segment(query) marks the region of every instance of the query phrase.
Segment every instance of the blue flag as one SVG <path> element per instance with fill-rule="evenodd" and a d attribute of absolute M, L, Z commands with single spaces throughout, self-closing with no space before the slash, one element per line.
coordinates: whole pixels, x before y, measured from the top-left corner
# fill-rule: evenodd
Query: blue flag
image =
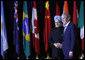
<path fill-rule="evenodd" d="M 8 48 L 7 38 L 6 27 L 5 23 L 4 12 L 3 1 L 1 1 L 1 54 L 4 58 L 4 53 Z"/>
<path fill-rule="evenodd" d="M 18 1 L 15 1 L 14 4 L 14 22 L 13 27 L 14 25 L 13 30 L 13 44 L 16 48 L 16 52 L 19 57 L 19 33 L 18 20 Z"/>

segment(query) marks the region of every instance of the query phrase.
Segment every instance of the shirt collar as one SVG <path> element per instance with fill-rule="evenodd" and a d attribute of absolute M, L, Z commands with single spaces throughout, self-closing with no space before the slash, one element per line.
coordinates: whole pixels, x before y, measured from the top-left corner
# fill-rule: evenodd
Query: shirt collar
<path fill-rule="evenodd" d="M 70 21 L 68 23 L 63 26 L 66 27 L 69 25 Z"/>

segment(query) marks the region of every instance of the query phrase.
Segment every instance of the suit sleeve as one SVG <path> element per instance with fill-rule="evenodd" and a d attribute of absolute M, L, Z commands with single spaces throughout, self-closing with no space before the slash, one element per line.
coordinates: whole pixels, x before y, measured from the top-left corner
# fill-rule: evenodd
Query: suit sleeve
<path fill-rule="evenodd" d="M 73 24 L 71 27 L 71 51 L 75 50 L 74 49 L 75 41 L 75 26 Z"/>
<path fill-rule="evenodd" d="M 49 41 L 48 42 L 52 45 L 54 46 L 54 41 L 52 39 L 52 31 L 51 29 L 50 38 L 49 36 Z"/>

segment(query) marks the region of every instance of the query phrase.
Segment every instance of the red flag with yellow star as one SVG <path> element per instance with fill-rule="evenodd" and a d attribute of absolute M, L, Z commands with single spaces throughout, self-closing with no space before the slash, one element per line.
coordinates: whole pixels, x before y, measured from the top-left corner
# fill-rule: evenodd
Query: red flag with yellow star
<path fill-rule="evenodd" d="M 51 29 L 51 23 L 50 14 L 49 5 L 49 1 L 46 1 L 45 6 L 45 16 L 44 25 L 44 29 L 43 33 L 44 39 L 45 48 L 45 52 L 49 51 L 48 50 L 48 41 Z"/>

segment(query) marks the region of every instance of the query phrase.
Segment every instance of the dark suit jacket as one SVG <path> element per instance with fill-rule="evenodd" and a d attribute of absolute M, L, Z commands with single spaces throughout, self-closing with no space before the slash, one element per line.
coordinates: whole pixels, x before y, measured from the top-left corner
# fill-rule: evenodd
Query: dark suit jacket
<path fill-rule="evenodd" d="M 63 40 L 62 44 L 63 52 L 66 57 L 69 57 L 69 51 L 74 51 L 75 38 L 75 27 L 73 23 L 71 21 L 67 27 L 67 28 L 65 32 L 63 32 Z"/>
<path fill-rule="evenodd" d="M 54 46 L 53 44 L 58 42 L 61 43 L 62 43 L 63 37 L 62 39 L 63 33 L 63 27 L 58 27 L 60 28 L 53 28 L 51 31 L 49 39 L 49 42 L 52 46 L 52 57 L 54 58 L 59 56 L 59 49 Z"/>

